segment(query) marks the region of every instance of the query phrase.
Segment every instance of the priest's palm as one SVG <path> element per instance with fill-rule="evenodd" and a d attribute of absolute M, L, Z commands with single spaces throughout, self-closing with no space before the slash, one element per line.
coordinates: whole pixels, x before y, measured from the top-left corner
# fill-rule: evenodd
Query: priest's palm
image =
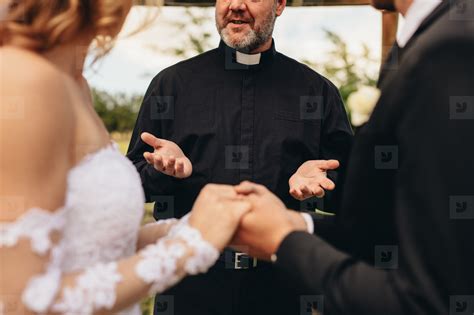
<path fill-rule="evenodd" d="M 335 186 L 334 182 L 327 178 L 327 170 L 335 169 L 339 167 L 339 162 L 336 160 L 311 160 L 302 164 L 295 173 L 289 180 L 290 193 L 295 199 L 302 200 L 315 196 L 321 198 L 325 195 L 325 190 L 333 190 Z"/>
<path fill-rule="evenodd" d="M 192 173 L 192 163 L 185 155 L 179 146 L 173 142 L 164 139 L 160 139 L 154 136 L 146 132 L 141 134 L 141 139 L 146 143 L 154 148 L 154 153 L 146 152 L 144 153 L 144 157 L 149 164 L 154 166 L 156 170 L 167 175 L 179 178 L 188 178 Z"/>

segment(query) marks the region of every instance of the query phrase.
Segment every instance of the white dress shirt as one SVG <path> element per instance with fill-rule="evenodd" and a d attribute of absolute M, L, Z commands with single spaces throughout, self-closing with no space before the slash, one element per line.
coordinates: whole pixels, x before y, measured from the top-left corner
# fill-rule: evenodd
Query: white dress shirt
<path fill-rule="evenodd" d="M 436 7 L 443 1 L 440 0 L 414 0 L 412 4 L 409 8 L 404 17 L 404 24 L 401 30 L 397 36 L 397 42 L 399 47 L 403 48 L 414 34 L 421 24 L 426 17 L 433 12 Z"/>
<path fill-rule="evenodd" d="M 314 232 L 314 223 L 312 218 L 310 214 L 306 213 L 301 213 L 302 216 L 306 223 L 307 231 L 308 233 L 313 234 Z"/>

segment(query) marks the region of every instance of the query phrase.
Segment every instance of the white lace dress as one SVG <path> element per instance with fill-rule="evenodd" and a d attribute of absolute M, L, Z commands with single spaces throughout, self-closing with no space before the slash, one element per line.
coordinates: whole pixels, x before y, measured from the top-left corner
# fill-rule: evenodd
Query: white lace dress
<path fill-rule="evenodd" d="M 90 314 L 99 309 L 110 309 L 116 301 L 115 287 L 123 278 L 117 270 L 117 261 L 135 254 L 138 233 L 143 214 L 144 196 L 139 175 L 131 162 L 119 152 L 115 145 L 111 145 L 85 157 L 69 174 L 66 203 L 64 208 L 53 213 L 38 209 L 32 209 L 14 222 L 0 224 L 0 246 L 14 247 L 21 237 L 31 238 L 32 250 L 41 255 L 50 254 L 50 261 L 46 271 L 32 279 L 23 293 L 22 300 L 26 307 L 35 312 L 42 313 L 50 310 L 65 314 Z M 190 227 L 184 219 L 174 225 L 166 237 L 147 247 L 140 253 L 142 258 L 135 268 L 136 275 L 145 282 L 153 285 L 150 293 L 159 293 L 179 281 L 176 268 L 176 261 L 184 256 L 186 247 L 191 247 L 194 254 L 185 262 L 185 274 L 194 274 L 205 272 L 218 258 L 218 251 L 202 239 L 198 231 Z M 62 299 L 58 300 L 60 278 L 62 273 L 83 270 L 82 274 L 78 277 L 76 286 L 62 290 Z M 50 240 L 50 234 L 54 229 L 62 232 L 61 242 L 55 247 Z M 119 313 L 138 315 L 140 311 L 137 305 Z M 179 242 L 173 243 L 177 238 Z"/>

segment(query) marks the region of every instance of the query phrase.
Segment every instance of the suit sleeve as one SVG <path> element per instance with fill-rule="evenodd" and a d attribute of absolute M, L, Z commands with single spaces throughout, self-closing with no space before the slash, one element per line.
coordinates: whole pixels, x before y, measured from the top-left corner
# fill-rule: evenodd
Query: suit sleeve
<path fill-rule="evenodd" d="M 322 298 L 324 304 L 323 313 L 328 314 L 403 314 L 396 290 L 391 286 L 393 274 L 382 270 L 378 270 L 339 251 L 318 237 L 304 232 L 293 232 L 284 239 L 279 248 L 277 254 L 278 259 L 276 265 L 277 270 L 285 274 L 286 278 L 296 284 L 298 291 L 305 295 L 314 295 Z"/>
<path fill-rule="evenodd" d="M 379 269 L 337 249 L 319 237 L 300 232 L 293 232 L 285 238 L 278 249 L 276 267 L 306 294 L 319 295 L 324 297 L 324 314 L 448 314 L 448 299 L 440 299 L 449 283 L 456 288 L 462 287 L 472 268 L 472 246 L 458 239 L 472 239 L 472 225 L 466 220 L 449 220 L 447 203 L 451 195 L 472 195 L 472 181 L 474 153 L 474 103 L 465 95 L 472 95 L 474 83 L 474 73 L 465 69 L 474 69 L 474 41 L 457 41 L 437 45 L 421 56 L 414 56 L 402 66 L 387 97 L 382 96 L 377 109 L 395 121 L 393 136 L 399 148 L 400 154 L 395 196 L 394 219 L 401 214 L 407 216 L 399 230 L 399 263 L 397 269 Z M 456 262 L 457 267 L 452 269 L 452 262 Z M 455 100 L 460 96 L 466 101 Z M 433 234 L 433 229 L 441 232 Z M 452 115 L 459 115 L 456 120 Z"/>
<path fill-rule="evenodd" d="M 170 81 L 169 76 L 165 70 L 153 79 L 144 97 L 132 135 L 127 154 L 127 156 L 135 166 L 140 175 L 147 202 L 153 202 L 155 196 L 172 194 L 177 180 L 171 176 L 169 176 L 155 170 L 153 166 L 149 165 L 144 158 L 144 152 L 154 152 L 152 148 L 142 141 L 140 135 L 144 132 L 148 132 L 157 137 L 166 138 L 168 130 L 172 121 L 171 117 L 164 117 L 165 119 L 161 119 L 158 114 L 157 103 L 159 99 L 165 100 L 174 98 L 176 94 Z"/>

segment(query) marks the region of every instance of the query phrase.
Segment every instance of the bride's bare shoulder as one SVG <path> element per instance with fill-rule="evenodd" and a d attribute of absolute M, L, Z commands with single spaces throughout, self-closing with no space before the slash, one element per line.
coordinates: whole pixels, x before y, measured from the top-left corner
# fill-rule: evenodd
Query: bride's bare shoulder
<path fill-rule="evenodd" d="M 72 110 L 70 104 L 70 95 L 62 73 L 50 63 L 39 55 L 30 51 L 18 48 L 8 47 L 0 47 L 0 86 L 2 91 L 0 96 L 4 102 L 10 99 L 16 99 L 16 102 L 20 102 L 30 110 L 34 110 L 39 107 L 41 103 L 47 103 L 49 110 L 57 109 L 62 110 L 64 114 Z"/>
<path fill-rule="evenodd" d="M 71 98 L 62 74 L 43 58 L 35 53 L 22 49 L 10 47 L 0 47 L 0 113 L 2 121 L 2 127 L 11 132 L 23 131 L 19 134 L 32 134 L 40 132 L 36 135 L 47 142 L 46 136 L 62 131 L 66 136 L 74 125 L 74 112 L 71 106 Z"/>
<path fill-rule="evenodd" d="M 38 54 L 31 51 L 10 46 L 0 47 L 0 68 L 2 76 L 2 83 L 4 88 L 10 83 L 9 88 L 14 88 L 11 86 L 20 84 L 22 86 L 28 85 L 31 87 L 39 86 L 44 87 L 49 84 L 59 84 L 63 81 L 61 72 L 48 61 Z"/>

